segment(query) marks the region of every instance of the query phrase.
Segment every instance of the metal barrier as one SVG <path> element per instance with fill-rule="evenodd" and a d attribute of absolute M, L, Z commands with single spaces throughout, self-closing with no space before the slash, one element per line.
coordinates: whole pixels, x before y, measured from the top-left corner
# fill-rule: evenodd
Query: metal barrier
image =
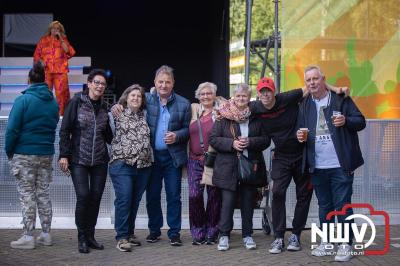
<path fill-rule="evenodd" d="M 360 167 L 355 173 L 353 189 L 353 203 L 370 203 L 378 210 L 383 210 L 389 213 L 391 218 L 391 224 L 400 224 L 400 161 L 400 120 L 368 120 L 366 129 L 359 133 L 361 147 L 365 161 L 364 166 Z M 4 149 L 4 139 L 7 122 L 7 117 L 1 117 L 0 123 L 0 227 L 7 228 L 20 225 L 11 224 L 22 215 L 14 177 L 10 175 L 8 161 Z M 51 186 L 51 194 L 53 206 L 54 219 L 66 218 L 70 223 L 59 227 L 73 227 L 75 204 L 76 200 L 72 180 L 60 171 L 57 164 L 58 154 L 54 156 L 53 168 L 54 180 Z M 99 217 L 108 220 L 101 228 L 112 228 L 113 207 L 114 193 L 110 179 L 108 179 L 102 200 Z M 187 179 L 182 179 L 182 226 L 188 229 L 188 190 Z M 287 193 L 287 223 L 290 228 L 293 217 L 295 202 L 295 188 L 292 181 Z M 137 228 L 147 228 L 147 218 L 145 204 L 145 197 L 143 197 L 138 213 Z M 315 195 L 311 204 L 308 223 L 317 220 L 319 214 Z M 256 210 L 254 217 L 254 228 L 260 228 L 260 224 L 261 210 Z M 235 211 L 235 228 L 239 228 L 241 224 L 237 222 L 240 217 L 239 212 Z M 162 207 L 165 216 L 166 206 L 165 194 L 163 190 L 162 199 Z M 57 134 L 55 147 L 57 152 L 59 139 Z"/>

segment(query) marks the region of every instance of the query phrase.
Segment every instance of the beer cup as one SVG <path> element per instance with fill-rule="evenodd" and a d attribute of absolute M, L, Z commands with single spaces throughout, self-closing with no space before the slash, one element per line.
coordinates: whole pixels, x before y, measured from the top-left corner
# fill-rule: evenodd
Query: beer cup
<path fill-rule="evenodd" d="M 307 141 L 308 134 L 309 130 L 308 128 L 300 128 L 299 130 L 301 131 L 304 139 L 303 141 Z"/>

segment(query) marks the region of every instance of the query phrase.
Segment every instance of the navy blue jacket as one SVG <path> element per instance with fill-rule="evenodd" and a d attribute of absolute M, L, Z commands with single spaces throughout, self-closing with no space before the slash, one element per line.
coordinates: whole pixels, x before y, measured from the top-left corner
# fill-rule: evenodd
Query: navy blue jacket
<path fill-rule="evenodd" d="M 329 105 L 324 109 L 324 113 L 336 152 L 342 169 L 346 172 L 352 172 L 362 165 L 364 162 L 359 144 L 358 133 L 356 132 L 363 130 L 366 126 L 366 122 L 364 117 L 350 97 L 345 98 L 330 91 L 331 95 L 331 99 Z M 298 128 L 304 127 L 309 129 L 307 141 L 304 146 L 303 157 L 303 171 L 307 169 L 311 174 L 314 170 L 315 166 L 315 141 L 316 131 L 317 113 L 316 106 L 310 94 L 306 99 L 304 99 L 300 107 L 298 122 Z M 346 121 L 343 127 L 335 127 L 330 119 L 334 110 L 339 111 L 345 116 Z"/>
<path fill-rule="evenodd" d="M 191 109 L 190 102 L 185 98 L 173 92 L 167 103 L 167 109 L 170 114 L 170 118 L 168 126 L 168 130 L 176 134 L 176 142 L 167 146 L 175 167 L 179 167 L 185 165 L 187 162 L 187 142 L 189 138 L 189 126 L 191 118 Z M 155 136 L 158 118 L 160 113 L 159 100 L 156 92 L 146 94 L 147 122 L 149 126 L 151 134 L 151 141 L 153 149 L 155 150 Z"/>

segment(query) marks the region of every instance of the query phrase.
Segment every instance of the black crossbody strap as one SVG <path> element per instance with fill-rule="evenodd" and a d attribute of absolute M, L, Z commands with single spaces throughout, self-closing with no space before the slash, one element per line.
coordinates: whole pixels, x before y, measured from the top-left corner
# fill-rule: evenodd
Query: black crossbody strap
<path fill-rule="evenodd" d="M 198 112 L 197 115 L 197 122 L 199 130 L 200 145 L 203 151 L 203 153 L 205 153 L 204 144 L 202 130 L 200 120 Z"/>

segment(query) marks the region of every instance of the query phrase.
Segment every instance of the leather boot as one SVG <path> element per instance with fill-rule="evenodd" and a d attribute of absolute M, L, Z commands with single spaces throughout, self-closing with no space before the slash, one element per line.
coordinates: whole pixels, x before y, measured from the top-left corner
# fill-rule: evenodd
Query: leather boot
<path fill-rule="evenodd" d="M 94 237 L 94 234 L 95 230 L 91 229 L 93 230 L 88 230 L 88 232 L 86 236 L 87 239 L 87 243 L 90 248 L 99 250 L 103 250 L 104 248 L 104 246 L 102 244 L 98 243 Z"/>
<path fill-rule="evenodd" d="M 86 236 L 85 235 L 82 231 L 78 230 L 78 249 L 80 253 L 89 253 L 89 248 L 87 242 Z"/>

